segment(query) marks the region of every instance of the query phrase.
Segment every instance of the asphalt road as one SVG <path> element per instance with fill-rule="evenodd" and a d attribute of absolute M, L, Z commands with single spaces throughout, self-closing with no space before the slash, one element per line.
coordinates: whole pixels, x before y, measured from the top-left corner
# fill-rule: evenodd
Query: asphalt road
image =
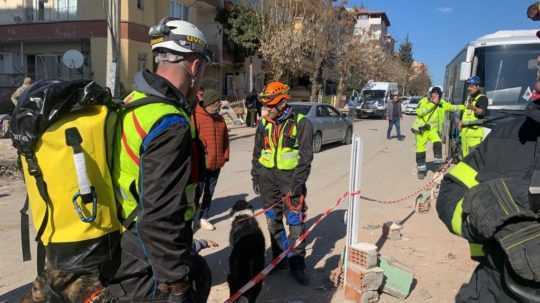
<path fill-rule="evenodd" d="M 469 260 L 466 242 L 449 234 L 437 217 L 433 206 L 430 213 L 423 215 L 414 214 L 405 222 L 402 241 L 385 241 L 381 236 L 381 226 L 386 222 L 404 220 L 413 210 L 413 200 L 393 205 L 383 205 L 361 200 L 361 225 L 360 236 L 363 241 L 379 244 L 381 255 L 394 257 L 414 272 L 416 279 L 413 292 L 405 302 L 453 302 L 454 295 L 461 284 L 469 279 L 474 264 Z M 362 137 L 364 144 L 362 191 L 367 196 L 382 199 L 394 199 L 415 191 L 423 184 L 416 180 L 414 157 L 414 140 L 409 130 L 413 117 L 405 117 L 402 129 L 407 136 L 406 141 L 386 140 L 387 121 L 375 120 L 363 120 L 355 123 L 355 133 Z M 265 282 L 259 302 L 307 302 L 312 303 L 343 302 L 342 292 L 331 288 L 328 279 L 330 271 L 336 267 L 343 248 L 346 229 L 344 219 L 346 205 L 342 205 L 317 228 L 308 240 L 308 254 L 307 261 L 312 280 L 310 287 L 299 287 L 285 271 L 272 274 Z M 203 252 L 213 271 L 213 287 L 209 302 L 222 302 L 229 296 L 226 283 L 227 263 L 229 253 L 228 240 L 231 221 L 227 213 L 237 199 L 247 199 L 259 210 L 262 202 L 252 193 L 250 175 L 253 138 L 243 138 L 232 142 L 231 160 L 223 170 L 218 184 L 211 214 L 218 230 L 210 232 L 201 231 L 196 234 L 197 238 L 214 240 L 220 244 L 219 248 L 207 250 Z M 4 294 L 32 281 L 35 270 L 34 262 L 22 263 L 20 251 L 19 228 L 19 210 L 22 204 L 24 189 L 21 181 L 0 180 L 0 238 L 3 242 L 0 251 L 0 294 Z M 347 190 L 350 158 L 350 146 L 334 145 L 325 148 L 321 153 L 316 155 L 308 185 L 308 224 L 314 222 L 316 216 L 335 203 L 338 196 Z M 269 243 L 265 220 L 262 216 L 259 221 Z M 0 295 L 0 301 L 14 302 L 11 295 Z M 380 302 L 399 302 L 385 294 Z"/>

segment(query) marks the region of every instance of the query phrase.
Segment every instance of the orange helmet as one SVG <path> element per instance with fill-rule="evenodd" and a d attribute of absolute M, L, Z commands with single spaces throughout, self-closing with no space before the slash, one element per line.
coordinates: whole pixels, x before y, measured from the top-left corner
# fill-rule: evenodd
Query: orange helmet
<path fill-rule="evenodd" d="M 272 108 L 277 106 L 282 103 L 282 101 L 291 99 L 288 94 L 289 86 L 281 82 L 276 81 L 271 83 L 267 84 L 263 91 L 260 95 L 261 99 L 261 103 L 265 106 Z"/>

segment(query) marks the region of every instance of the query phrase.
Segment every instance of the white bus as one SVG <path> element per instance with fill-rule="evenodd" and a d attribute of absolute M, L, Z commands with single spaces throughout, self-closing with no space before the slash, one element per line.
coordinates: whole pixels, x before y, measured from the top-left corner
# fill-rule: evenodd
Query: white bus
<path fill-rule="evenodd" d="M 469 78 L 476 75 L 482 79 L 482 85 L 490 103 L 490 109 L 521 110 L 526 106 L 531 91 L 537 77 L 540 54 L 540 39 L 536 36 L 537 30 L 517 30 L 513 31 L 501 31 L 484 36 L 469 44 L 447 65 L 445 81 L 446 92 L 445 97 L 455 103 L 463 103 L 467 96 L 464 81 Z"/>
<path fill-rule="evenodd" d="M 475 75 L 481 78 L 482 87 L 489 100 L 489 119 L 496 117 L 502 120 L 489 120 L 483 126 L 493 129 L 497 124 L 506 119 L 510 119 L 514 114 L 520 114 L 526 107 L 535 82 L 538 76 L 540 57 L 540 39 L 536 36 L 537 30 L 517 30 L 513 31 L 501 31 L 484 36 L 468 44 L 446 67 L 445 84 L 445 97 L 454 104 L 463 104 L 467 97 L 467 91 L 464 81 Z M 459 131 L 456 126 L 456 120 L 460 118 L 453 115 L 446 124 L 444 141 L 449 143 L 447 147 L 448 157 L 459 157 Z"/>

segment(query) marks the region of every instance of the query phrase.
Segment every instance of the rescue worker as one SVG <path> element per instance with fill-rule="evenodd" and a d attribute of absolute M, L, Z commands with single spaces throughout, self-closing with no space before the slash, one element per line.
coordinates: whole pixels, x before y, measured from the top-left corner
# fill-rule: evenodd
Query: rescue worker
<path fill-rule="evenodd" d="M 481 80 L 479 76 L 474 76 L 465 82 L 469 94 L 469 98 L 466 102 L 467 109 L 463 112 L 461 123 L 461 133 L 460 131 L 461 141 L 462 155 L 464 159 L 469 154 L 472 149 L 479 145 L 487 134 L 488 130 L 480 125 L 474 125 L 474 123 L 481 119 L 485 118 L 488 112 L 488 99 L 485 95 L 481 93 L 480 84 Z"/>
<path fill-rule="evenodd" d="M 426 146 L 428 142 L 433 142 L 434 158 L 434 164 L 443 164 L 441 133 L 445 118 L 445 112 L 450 111 L 457 112 L 465 109 L 464 105 L 454 105 L 443 99 L 442 98 L 443 91 L 440 87 L 436 86 L 429 90 L 428 96 L 421 99 L 416 110 L 417 116 L 413 126 L 412 131 L 416 136 L 416 159 L 418 175 L 418 179 L 424 179 L 427 173 L 426 154 Z"/>
<path fill-rule="evenodd" d="M 269 110 L 256 130 L 255 143 L 252 164 L 252 174 L 254 189 L 256 193 L 261 195 L 265 208 L 276 205 L 265 213 L 271 240 L 272 251 L 274 259 L 298 239 L 305 230 L 305 212 L 307 208 L 305 202 L 306 192 L 306 182 L 309 176 L 313 159 L 312 136 L 313 127 L 309 120 L 302 115 L 294 112 L 287 102 L 290 98 L 288 94 L 289 87 L 281 82 L 272 82 L 267 85 L 261 95 L 261 103 Z M 309 285 L 309 279 L 305 271 L 305 244 L 301 244 L 288 255 L 288 262 L 290 271 L 294 279 L 302 285 Z M 289 228 L 288 238 L 284 227 L 283 219 L 284 214 Z M 281 268 L 285 267 L 286 263 L 282 263 Z"/>
<path fill-rule="evenodd" d="M 538 194 L 540 171 L 540 159 L 537 155 L 540 151 L 540 94 L 530 105 L 524 115 L 502 120 L 486 139 L 461 162 L 451 169 L 442 182 L 437 203 L 438 215 L 450 231 L 456 235 L 464 238 L 469 242 L 471 257 L 479 263 L 468 284 L 463 285 L 456 297 L 456 302 L 533 302 L 522 296 L 528 292 L 523 289 L 532 290 L 537 302 L 539 298 L 535 292 L 540 286 L 540 237 L 536 236 L 540 233 Z"/>
<path fill-rule="evenodd" d="M 119 302 L 206 302 L 211 282 L 209 269 L 204 259 L 192 252 L 193 242 L 192 220 L 196 209 L 196 194 L 200 171 L 203 161 L 202 150 L 196 146 L 195 130 L 191 125 L 190 113 L 195 105 L 195 96 L 206 67 L 211 60 L 205 36 L 198 28 L 191 23 L 174 18 L 166 18 L 150 29 L 151 43 L 157 66 L 155 74 L 147 69 L 138 73 L 134 80 L 135 90 L 124 99 L 125 109 L 120 121 L 114 150 L 113 173 L 123 224 L 127 229 L 123 234 L 121 264 L 109 288 L 113 295 L 119 298 Z"/>

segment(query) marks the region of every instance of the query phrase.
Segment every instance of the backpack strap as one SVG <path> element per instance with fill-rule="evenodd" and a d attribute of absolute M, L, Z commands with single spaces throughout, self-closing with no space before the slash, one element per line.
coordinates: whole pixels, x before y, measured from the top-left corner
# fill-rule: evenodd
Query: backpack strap
<path fill-rule="evenodd" d="M 46 226 L 48 222 L 49 212 L 52 202 L 47 189 L 47 185 L 44 179 L 40 168 L 38 164 L 34 153 L 32 152 L 30 153 L 26 153 L 24 154 L 28 167 L 29 174 L 33 176 L 36 182 L 36 185 L 40 194 L 40 195 L 46 204 L 44 218 L 43 216 L 42 222 L 39 227 L 36 236 L 36 241 L 39 241 L 45 230 Z"/>
<path fill-rule="evenodd" d="M 37 242 L 37 272 L 39 276 L 44 272 L 45 266 L 46 253 L 45 248 L 41 240 L 41 236 L 42 236 L 48 223 L 49 209 L 52 204 L 41 170 L 38 165 L 34 152 L 28 152 L 23 154 L 27 164 L 29 173 L 34 177 L 40 195 L 45 202 L 45 213 L 36 235 L 35 239 Z M 20 211 L 21 219 L 21 243 L 22 247 L 23 261 L 27 261 L 31 260 L 29 226 L 29 218 L 28 214 L 29 204 L 29 198 L 27 194 L 23 207 Z"/>
<path fill-rule="evenodd" d="M 21 242 L 22 248 L 23 262 L 31 260 L 30 242 L 29 227 L 29 217 L 28 213 L 29 205 L 29 199 L 27 194 L 23 207 L 20 211 L 21 221 Z"/>
<path fill-rule="evenodd" d="M 159 97 L 150 95 L 150 96 L 145 97 L 133 102 L 130 102 L 126 104 L 122 104 L 122 108 L 126 110 L 129 110 L 137 108 L 145 105 L 162 103 L 171 105 L 177 107 L 181 107 L 181 104 L 172 100 L 164 98 L 165 97 Z"/>

